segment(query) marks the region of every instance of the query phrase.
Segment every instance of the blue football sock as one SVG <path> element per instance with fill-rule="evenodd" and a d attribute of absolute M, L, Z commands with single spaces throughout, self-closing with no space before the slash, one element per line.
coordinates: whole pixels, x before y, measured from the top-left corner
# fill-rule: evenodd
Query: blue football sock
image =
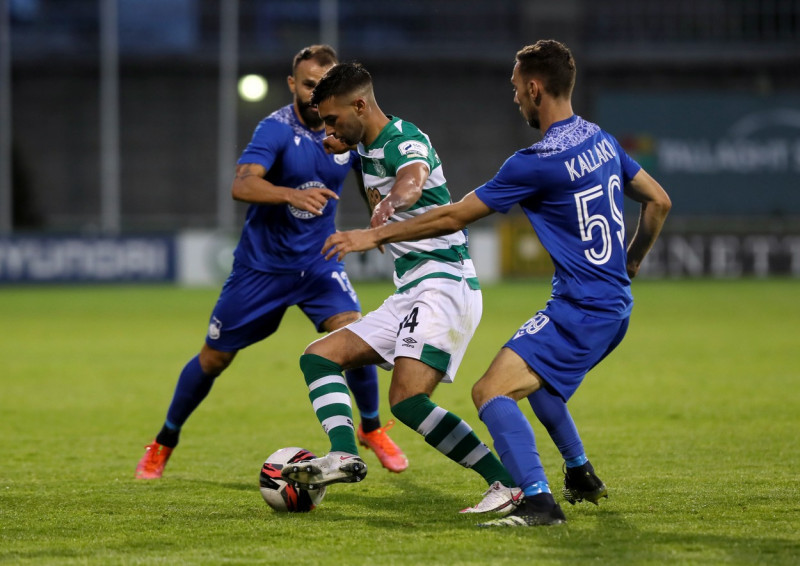
<path fill-rule="evenodd" d="M 217 376 L 205 374 L 200 365 L 199 356 L 195 356 L 184 367 L 179 377 L 173 397 L 166 416 L 167 428 L 179 430 L 188 418 L 208 394 Z"/>
<path fill-rule="evenodd" d="M 543 387 L 528 396 L 529 403 L 540 422 L 544 425 L 565 461 L 571 461 L 584 455 L 584 448 L 573 420 L 565 402 L 560 396 Z"/>
<path fill-rule="evenodd" d="M 345 371 L 345 377 L 348 387 L 352 393 L 356 405 L 360 414 L 362 422 L 362 426 L 366 432 L 380 428 L 379 409 L 379 394 L 377 368 L 373 365 L 369 365 L 364 367 Z"/>
<path fill-rule="evenodd" d="M 549 485 L 546 481 L 540 481 L 526 487 L 523 491 L 526 497 L 532 497 L 539 494 L 544 493 L 551 493 Z"/>
<path fill-rule="evenodd" d="M 493 439 L 495 448 L 502 462 L 511 475 L 517 485 L 524 490 L 541 482 L 547 485 L 547 479 L 536 447 L 535 436 L 531 425 L 522 413 L 514 400 L 505 396 L 499 396 L 491 399 L 479 409 L 479 416 L 486 425 Z"/>
<path fill-rule="evenodd" d="M 581 454 L 579 457 L 573 458 L 569 460 L 565 460 L 565 464 L 567 468 L 572 468 L 579 467 L 589 461 L 585 454 Z"/>

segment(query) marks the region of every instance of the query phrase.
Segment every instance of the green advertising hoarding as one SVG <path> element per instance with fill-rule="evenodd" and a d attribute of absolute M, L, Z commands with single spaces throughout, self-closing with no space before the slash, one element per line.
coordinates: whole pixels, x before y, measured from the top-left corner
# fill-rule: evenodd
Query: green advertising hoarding
<path fill-rule="evenodd" d="M 603 93 L 597 97 L 595 120 L 619 140 L 622 145 L 639 163 L 659 180 L 673 199 L 672 218 L 709 216 L 770 219 L 800 217 L 800 92 L 764 95 L 741 93 L 707 92 L 634 93 L 628 91 Z"/>

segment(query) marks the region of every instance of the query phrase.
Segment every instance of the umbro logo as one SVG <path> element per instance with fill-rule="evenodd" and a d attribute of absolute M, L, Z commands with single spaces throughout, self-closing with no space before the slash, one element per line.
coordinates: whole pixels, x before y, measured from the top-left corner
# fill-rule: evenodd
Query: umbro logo
<path fill-rule="evenodd" d="M 414 338 L 411 337 L 407 337 L 403 339 L 404 344 L 402 345 L 405 347 L 414 347 L 414 345 L 418 343 Z"/>

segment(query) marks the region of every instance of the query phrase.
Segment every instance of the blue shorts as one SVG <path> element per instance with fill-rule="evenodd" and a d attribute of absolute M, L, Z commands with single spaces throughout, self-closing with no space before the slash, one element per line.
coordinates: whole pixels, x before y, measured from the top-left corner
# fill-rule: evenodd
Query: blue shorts
<path fill-rule="evenodd" d="M 255 270 L 235 260 L 231 274 L 225 282 L 210 318 L 206 344 L 214 349 L 224 351 L 237 351 L 266 338 L 276 331 L 288 307 L 297 305 L 314 324 L 317 330 L 321 332 L 323 322 L 332 316 L 347 311 L 361 312 L 360 304 L 341 263 L 323 260 L 315 263 L 308 271 L 285 273 L 271 273 Z"/>
<path fill-rule="evenodd" d="M 572 396 L 588 372 L 611 352 L 622 340 L 628 328 L 629 316 L 622 319 L 610 319 L 593 316 L 564 300 L 550 299 L 545 308 L 524 324 L 504 346 L 516 353 L 556 392 L 566 401 Z"/>

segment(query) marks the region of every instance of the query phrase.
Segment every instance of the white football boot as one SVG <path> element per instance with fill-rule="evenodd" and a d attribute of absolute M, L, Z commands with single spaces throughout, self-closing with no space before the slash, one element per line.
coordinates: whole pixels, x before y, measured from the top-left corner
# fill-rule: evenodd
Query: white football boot
<path fill-rule="evenodd" d="M 495 513 L 503 516 L 508 514 L 516 508 L 523 500 L 523 493 L 521 489 L 517 487 L 507 487 L 498 481 L 495 481 L 483 495 L 483 499 L 477 505 L 460 510 L 460 513 Z"/>
<path fill-rule="evenodd" d="M 288 464 L 282 468 L 281 475 L 286 481 L 302 489 L 313 490 L 334 483 L 350 483 L 362 481 L 367 473 L 367 465 L 359 456 L 343 452 L 331 452 L 325 456 L 302 462 Z"/>

